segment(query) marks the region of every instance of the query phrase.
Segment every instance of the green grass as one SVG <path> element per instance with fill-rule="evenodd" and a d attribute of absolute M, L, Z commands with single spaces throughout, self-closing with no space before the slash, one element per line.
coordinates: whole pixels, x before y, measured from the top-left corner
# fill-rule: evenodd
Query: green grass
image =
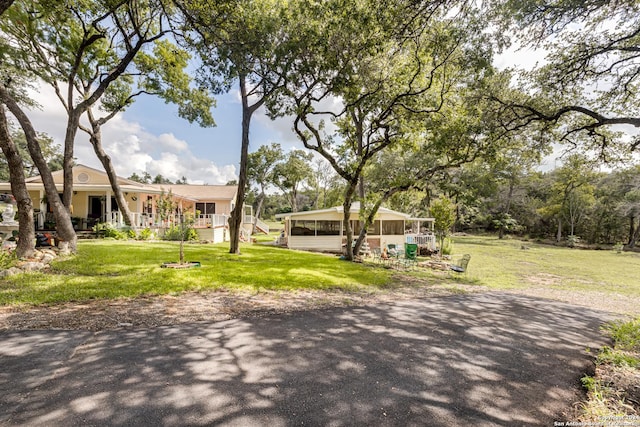
<path fill-rule="evenodd" d="M 83 301 L 100 298 L 114 298 L 177 293 L 187 291 L 226 289 L 258 292 L 264 290 L 323 289 L 337 288 L 353 290 L 384 287 L 390 283 L 392 273 L 363 265 L 341 261 L 337 257 L 256 245 L 243 245 L 241 256 L 228 254 L 228 244 L 213 245 L 185 244 L 185 261 L 201 261 L 202 267 L 182 270 L 161 268 L 162 262 L 176 262 L 178 257 L 178 242 L 125 242 L 105 240 L 80 242 L 77 256 L 52 263 L 52 273 L 23 274 L 0 280 L 0 305 L 27 303 L 32 304 L 49 304 L 67 301 Z"/>
<path fill-rule="evenodd" d="M 187 260 L 202 262 L 202 268 L 180 270 L 159 268 L 163 262 L 178 261 L 178 242 L 125 242 L 110 240 L 80 242 L 78 256 L 53 263 L 53 272 L 45 274 L 24 274 L 0 280 L 0 305 L 27 303 L 36 304 L 175 293 L 190 291 L 223 289 L 256 292 L 263 290 L 328 289 L 375 289 L 391 285 L 393 272 L 383 268 L 340 261 L 337 257 L 289 250 L 265 245 L 243 245 L 241 256 L 228 255 L 228 244 L 213 245 L 189 244 L 185 246 Z M 463 236 L 455 238 L 453 259 L 469 252 L 471 259 L 467 273 L 463 275 L 420 269 L 406 273 L 433 283 L 455 284 L 460 282 L 485 286 L 491 289 L 525 288 L 529 287 L 614 293 L 636 298 L 640 296 L 640 281 L 636 280 L 640 267 L 640 254 L 562 248 L 515 240 L 500 240 L 494 237 Z M 275 232 L 258 240 L 271 242 L 277 236 Z"/>
<path fill-rule="evenodd" d="M 637 275 L 640 270 L 640 253 L 618 253 L 611 251 L 580 250 L 539 244 L 517 240 L 501 240 L 495 237 L 476 237 L 464 236 L 454 238 L 454 258 L 465 253 L 471 254 L 471 259 L 466 277 L 470 281 L 496 289 L 520 288 L 533 286 L 590 291 L 612 292 L 635 297 L 640 296 L 640 282 Z"/>
<path fill-rule="evenodd" d="M 614 341 L 617 349 L 631 351 L 640 352 L 640 317 L 629 321 L 615 321 L 608 324 L 604 328 Z"/>

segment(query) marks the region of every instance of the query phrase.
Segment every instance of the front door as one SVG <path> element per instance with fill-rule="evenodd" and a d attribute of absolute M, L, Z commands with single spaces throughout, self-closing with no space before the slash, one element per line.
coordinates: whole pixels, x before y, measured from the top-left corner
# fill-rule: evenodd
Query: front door
<path fill-rule="evenodd" d="M 103 207 L 104 202 L 103 197 L 97 196 L 89 196 L 89 207 L 88 218 L 92 219 L 96 222 L 100 221 L 104 213 L 104 205 Z"/>

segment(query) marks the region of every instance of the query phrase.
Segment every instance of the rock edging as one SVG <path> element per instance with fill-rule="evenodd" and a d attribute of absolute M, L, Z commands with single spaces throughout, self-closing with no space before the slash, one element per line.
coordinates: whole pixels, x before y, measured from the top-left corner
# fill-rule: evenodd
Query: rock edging
<path fill-rule="evenodd" d="M 41 248 L 39 249 L 35 249 L 34 254 L 32 257 L 26 259 L 22 259 L 17 262 L 15 266 L 5 270 L 0 270 L 0 278 L 7 277 L 26 272 L 30 272 L 46 270 L 50 268 L 50 263 L 58 257 L 58 250 L 51 248 L 47 248 L 45 249 Z"/>

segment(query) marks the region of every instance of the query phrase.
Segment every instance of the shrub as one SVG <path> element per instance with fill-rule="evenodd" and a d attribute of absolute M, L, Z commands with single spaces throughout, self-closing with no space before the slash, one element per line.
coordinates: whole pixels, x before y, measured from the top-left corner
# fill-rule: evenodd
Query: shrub
<path fill-rule="evenodd" d="M 0 270 L 3 270 L 8 269 L 14 266 L 17 260 L 17 258 L 15 254 L 16 253 L 12 251 L 0 250 Z"/>
<path fill-rule="evenodd" d="M 451 255 L 453 252 L 453 241 L 449 238 L 445 238 L 442 245 L 441 252 L 442 255 Z"/>
<path fill-rule="evenodd" d="M 136 238 L 139 240 L 150 240 L 154 235 L 150 228 L 146 228 L 141 230 L 140 231 Z"/>
<path fill-rule="evenodd" d="M 118 230 L 109 223 L 97 223 L 93 228 L 94 233 L 100 238 L 113 238 L 119 240 L 126 240 L 129 236 L 129 232 L 134 230 L 122 231 Z"/>
<path fill-rule="evenodd" d="M 572 248 L 576 246 L 580 241 L 580 237 L 575 235 L 569 235 L 567 238 L 567 245 Z"/>
<path fill-rule="evenodd" d="M 196 231 L 193 227 L 187 226 L 173 225 L 164 233 L 163 240 L 175 241 L 179 241 L 184 239 L 184 241 L 194 241 L 198 240 L 198 235 Z"/>

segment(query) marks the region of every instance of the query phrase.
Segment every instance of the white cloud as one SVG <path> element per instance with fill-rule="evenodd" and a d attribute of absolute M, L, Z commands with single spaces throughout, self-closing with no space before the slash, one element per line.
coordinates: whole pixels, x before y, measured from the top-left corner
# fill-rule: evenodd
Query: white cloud
<path fill-rule="evenodd" d="M 295 117 L 290 116 L 279 117 L 272 121 L 267 115 L 263 106 L 256 113 L 256 120 L 262 127 L 266 129 L 268 134 L 277 135 L 278 139 L 273 141 L 279 143 L 285 148 L 303 148 L 302 144 L 294 130 L 294 121 Z M 329 111 L 337 114 L 342 110 L 344 106 L 341 100 L 335 97 L 327 97 L 313 107 L 318 111 Z M 331 121 L 331 115 L 325 115 L 323 118 L 326 132 L 330 134 L 336 131 L 336 127 Z M 321 119 L 317 117 L 312 117 L 311 122 L 318 125 Z"/>
<path fill-rule="evenodd" d="M 494 64 L 498 69 L 503 70 L 507 68 L 517 68 L 523 70 L 531 70 L 546 63 L 546 56 L 548 52 L 543 49 L 533 49 L 525 47 L 513 46 L 504 52 L 497 55 L 494 60 Z"/>
<path fill-rule="evenodd" d="M 178 138 L 171 133 L 153 134 L 137 123 L 126 120 L 119 114 L 102 127 L 102 136 L 104 149 L 110 155 L 118 176 L 127 177 L 134 173 L 148 172 L 153 176 L 160 174 L 164 177 L 173 180 L 186 176 L 190 183 L 222 184 L 237 178 L 235 165 L 218 166 L 212 161 L 192 152 L 188 142 Z M 41 85 L 38 92 L 32 94 L 34 98 L 42 106 L 42 110 L 33 110 L 28 113 L 36 130 L 47 133 L 58 144 L 63 145 L 66 127 L 67 117 L 60 102 L 51 88 Z M 86 134 L 78 130 L 75 149 L 76 162 L 100 169 L 102 166 L 95 154 Z"/>

